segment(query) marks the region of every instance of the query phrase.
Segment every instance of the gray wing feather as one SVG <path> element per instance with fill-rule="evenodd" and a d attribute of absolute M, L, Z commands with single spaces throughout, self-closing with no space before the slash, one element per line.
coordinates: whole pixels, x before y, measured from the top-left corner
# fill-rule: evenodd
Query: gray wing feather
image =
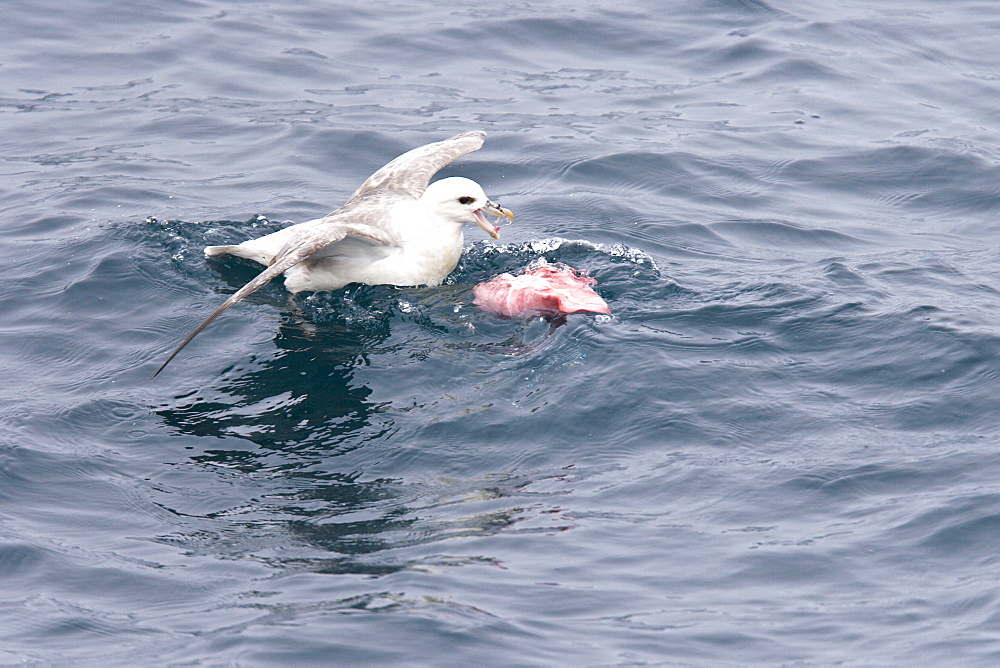
<path fill-rule="evenodd" d="M 272 263 L 256 277 L 227 299 L 193 330 L 175 349 L 153 375 L 153 379 L 167 366 L 172 359 L 203 330 L 216 319 L 235 304 L 259 289 L 291 267 L 304 260 L 318 250 L 346 236 L 351 231 L 348 225 L 332 226 L 307 240 L 299 238 L 297 247 L 284 246 L 280 259 L 277 255 Z"/>
<path fill-rule="evenodd" d="M 203 330 L 216 319 L 235 304 L 259 289 L 291 267 L 301 262 L 320 250 L 343 239 L 349 235 L 365 238 L 390 246 L 396 245 L 397 241 L 383 230 L 366 224 L 337 223 L 333 219 L 322 226 L 313 229 L 307 234 L 296 235 L 274 257 L 268 267 L 256 277 L 227 299 L 193 330 L 177 347 L 153 375 L 153 379 L 165 368 L 174 357 Z"/>
<path fill-rule="evenodd" d="M 401 242 L 387 229 L 382 229 L 373 224 L 361 223 L 347 223 L 340 219 L 347 218 L 362 217 L 363 207 L 356 207 L 362 211 L 349 209 L 345 207 L 321 220 L 319 224 L 307 231 L 294 235 L 273 257 L 268 265 L 273 265 L 283 261 L 285 257 L 297 253 L 305 247 L 309 252 L 306 257 L 342 240 L 349 235 L 376 242 L 389 247 L 398 247 Z M 382 222 L 374 219 L 375 223 Z"/>
<path fill-rule="evenodd" d="M 487 134 L 481 130 L 459 134 L 445 140 L 425 145 L 411 150 L 399 156 L 377 171 L 364 182 L 347 202 L 349 203 L 378 190 L 389 190 L 415 199 L 421 196 L 436 172 L 458 158 L 481 148 Z"/>

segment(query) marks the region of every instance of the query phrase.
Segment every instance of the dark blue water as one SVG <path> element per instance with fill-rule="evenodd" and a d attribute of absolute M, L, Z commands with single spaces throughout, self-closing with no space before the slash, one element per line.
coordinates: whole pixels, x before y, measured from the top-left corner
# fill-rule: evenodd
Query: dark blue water
<path fill-rule="evenodd" d="M 1000 52 L 1000 6 L 972 1 L 594 3 L 389 3 L 162 1 L 70 3 L 14 0 L 0 6 L 0 663 L 43 665 L 830 665 L 987 665 L 1000 663 Z M 184 334 L 256 272 L 244 263 L 203 259 L 203 245 L 237 242 L 335 209 L 373 170 L 409 148 L 473 128 L 489 132 L 485 147 L 441 172 L 472 177 L 519 216 L 498 245 L 469 228 L 467 255 L 445 285 L 435 288 L 354 287 L 291 299 L 278 281 L 229 311 L 152 382 L 150 375 Z M 490 317 L 471 306 L 471 286 L 502 271 L 517 271 L 539 256 L 590 271 L 614 316 L 572 316 L 563 327 Z"/>

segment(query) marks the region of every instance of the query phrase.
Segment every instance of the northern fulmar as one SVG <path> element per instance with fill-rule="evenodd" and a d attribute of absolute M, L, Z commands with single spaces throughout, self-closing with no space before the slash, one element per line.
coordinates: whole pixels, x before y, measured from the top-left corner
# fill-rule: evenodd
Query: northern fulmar
<path fill-rule="evenodd" d="M 494 239 L 499 238 L 499 228 L 487 220 L 484 213 L 513 220 L 513 213 L 488 199 L 481 186 L 468 178 L 452 177 L 429 183 L 435 173 L 456 159 L 482 147 L 486 133 L 477 131 L 459 134 L 445 140 L 421 146 L 399 156 L 370 176 L 343 206 L 323 218 L 289 226 L 271 234 L 234 245 L 205 247 L 206 257 L 229 255 L 250 259 L 266 266 L 265 270 L 222 303 L 183 340 L 153 375 L 154 379 L 192 339 L 229 308 L 283 273 L 289 292 L 336 290 L 354 282 L 372 285 L 439 285 L 455 268 L 463 251 L 463 224 L 473 221 Z"/>

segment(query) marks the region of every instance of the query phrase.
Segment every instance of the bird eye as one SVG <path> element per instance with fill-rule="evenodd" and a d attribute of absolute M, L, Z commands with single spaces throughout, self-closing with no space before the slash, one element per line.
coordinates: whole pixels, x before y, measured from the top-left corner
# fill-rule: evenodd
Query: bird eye
<path fill-rule="evenodd" d="M 466 196 L 462 196 L 458 198 L 458 202 L 464 205 L 470 204 L 471 203 L 475 201 L 475 197 Z"/>

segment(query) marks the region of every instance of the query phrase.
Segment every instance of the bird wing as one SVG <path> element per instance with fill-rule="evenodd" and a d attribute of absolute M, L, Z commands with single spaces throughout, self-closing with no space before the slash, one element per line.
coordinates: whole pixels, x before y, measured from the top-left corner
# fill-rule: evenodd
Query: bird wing
<path fill-rule="evenodd" d="M 270 261 L 269 266 L 283 262 L 288 256 L 297 255 L 304 247 L 310 251 L 298 261 L 313 256 L 325 256 L 339 254 L 335 252 L 327 252 L 332 247 L 338 249 L 346 243 L 351 245 L 349 250 L 357 250 L 357 243 L 349 244 L 352 240 L 373 246 L 383 246 L 388 252 L 401 247 L 401 242 L 388 223 L 391 217 L 387 221 L 384 211 L 373 211 L 372 202 L 367 202 L 368 206 L 346 206 L 320 220 L 314 225 L 295 234 L 281 247 Z"/>
<path fill-rule="evenodd" d="M 460 133 L 448 139 L 418 147 L 399 156 L 371 175 L 348 200 L 348 204 L 379 190 L 386 190 L 417 199 L 424 193 L 433 175 L 442 168 L 458 158 L 481 148 L 487 133 L 480 131 Z"/>
<path fill-rule="evenodd" d="M 290 268 L 326 247 L 339 241 L 350 235 L 389 246 L 398 246 L 398 240 L 388 231 L 363 223 L 339 222 L 335 213 L 316 226 L 295 235 L 274 257 L 268 267 L 235 293 L 228 298 L 196 327 L 174 350 L 153 375 L 154 379 L 180 351 L 211 323 L 235 304 L 259 289 Z"/>

